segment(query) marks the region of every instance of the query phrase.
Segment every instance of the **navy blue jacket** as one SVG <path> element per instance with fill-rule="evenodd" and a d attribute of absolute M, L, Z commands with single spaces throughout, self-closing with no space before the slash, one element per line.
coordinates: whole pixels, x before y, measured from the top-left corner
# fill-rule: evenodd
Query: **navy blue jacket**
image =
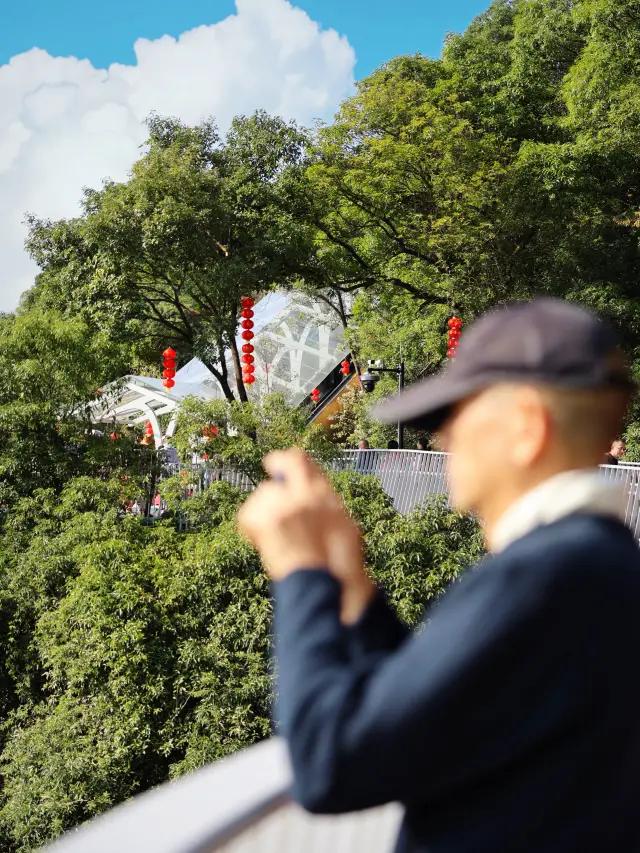
<path fill-rule="evenodd" d="M 289 745 L 294 771 L 294 797 L 312 813 L 340 813 L 398 801 L 407 808 L 397 851 L 439 853 L 630 853 L 640 850 L 640 555 L 630 532 L 615 520 L 576 514 L 533 532 L 471 571 L 430 610 L 428 625 L 416 635 L 407 632 L 380 595 L 353 629 L 339 623 L 340 586 L 324 571 L 299 571 L 275 585 L 277 654 L 279 666 L 278 718 Z"/>

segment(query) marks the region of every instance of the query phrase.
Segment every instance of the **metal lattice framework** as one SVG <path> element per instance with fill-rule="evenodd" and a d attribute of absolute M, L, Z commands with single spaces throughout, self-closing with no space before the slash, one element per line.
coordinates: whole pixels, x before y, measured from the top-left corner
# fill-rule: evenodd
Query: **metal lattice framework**
<path fill-rule="evenodd" d="M 265 297 L 256 307 L 256 335 L 253 341 L 255 348 L 256 383 L 250 390 L 250 395 L 260 397 L 266 393 L 281 392 L 290 405 L 298 406 L 348 354 L 349 350 L 344 341 L 344 330 L 336 314 L 325 305 L 299 293 L 289 294 L 276 294 Z M 266 310 L 270 303 L 276 308 L 270 312 Z"/>
<path fill-rule="evenodd" d="M 290 406 L 297 406 L 308 397 L 312 389 L 322 382 L 348 354 L 344 339 L 344 330 L 336 314 L 326 306 L 300 293 L 272 293 L 260 300 L 255 307 L 255 384 L 248 388 L 250 399 L 259 399 L 269 393 L 282 393 Z M 174 388 L 167 392 L 160 379 L 140 376 L 128 376 L 106 387 L 101 398 L 90 404 L 90 416 L 93 423 L 138 424 L 148 421 L 152 424 L 156 446 L 160 446 L 175 433 L 180 404 L 188 395 L 207 400 L 221 399 L 223 395 L 215 377 L 200 360 L 194 359 L 176 373 Z M 170 426 L 163 435 L 158 416 L 171 414 Z M 230 356 L 227 365 L 229 373 L 234 375 Z M 238 337 L 238 346 L 245 342 Z"/>
<path fill-rule="evenodd" d="M 152 424 L 156 448 L 161 447 L 164 441 L 171 438 L 175 432 L 180 404 L 184 398 L 192 394 L 205 399 L 217 399 L 220 395 L 218 386 L 199 383 L 177 381 L 171 392 L 164 389 L 161 380 L 147 377 L 128 376 L 107 386 L 100 397 L 89 405 L 90 420 L 97 424 L 113 424 L 134 425 L 148 422 Z M 159 416 L 170 415 L 169 423 L 164 435 L 161 428 Z"/>

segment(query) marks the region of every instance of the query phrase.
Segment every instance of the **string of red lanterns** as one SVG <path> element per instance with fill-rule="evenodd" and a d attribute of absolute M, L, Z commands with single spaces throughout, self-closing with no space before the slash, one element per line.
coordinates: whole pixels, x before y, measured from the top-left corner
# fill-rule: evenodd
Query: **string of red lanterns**
<path fill-rule="evenodd" d="M 253 319 L 254 315 L 253 307 L 256 302 L 250 297 L 246 296 L 241 298 L 241 304 L 242 308 L 241 313 L 241 326 L 243 330 L 241 336 L 245 342 L 242 347 L 242 377 L 244 384 L 250 385 L 255 382 L 255 366 L 254 347 L 251 342 L 254 337 L 253 329 L 254 325 Z"/>
<path fill-rule="evenodd" d="M 461 319 L 455 316 L 448 320 L 448 343 L 447 358 L 455 358 L 463 324 Z"/>
<path fill-rule="evenodd" d="M 321 394 L 320 390 L 318 388 L 314 388 L 310 396 L 313 403 L 316 404 L 319 402 Z"/>
<path fill-rule="evenodd" d="M 349 375 L 349 374 L 351 370 L 351 366 L 349 361 L 345 359 L 341 364 L 341 373 L 345 376 Z"/>
<path fill-rule="evenodd" d="M 147 422 L 146 426 L 145 427 L 145 435 L 148 437 L 153 437 L 154 433 L 154 430 L 152 425 L 151 422 Z"/>
<path fill-rule="evenodd" d="M 174 378 L 176 374 L 176 351 L 170 347 L 163 352 L 163 364 L 164 368 L 163 373 L 163 385 L 168 390 L 175 386 L 175 382 Z"/>

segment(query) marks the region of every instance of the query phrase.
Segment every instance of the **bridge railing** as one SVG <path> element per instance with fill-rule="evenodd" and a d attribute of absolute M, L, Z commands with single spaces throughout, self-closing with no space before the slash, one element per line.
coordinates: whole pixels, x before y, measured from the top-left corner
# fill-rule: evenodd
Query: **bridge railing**
<path fill-rule="evenodd" d="M 446 478 L 446 453 L 420 451 L 378 450 L 344 451 L 334 463 L 334 470 L 351 470 L 366 475 L 372 475 L 378 478 L 383 489 L 393 501 L 395 507 L 401 514 L 407 514 L 420 505 L 431 495 L 448 495 L 448 488 Z"/>
<path fill-rule="evenodd" d="M 315 817 L 307 814 L 290 800 L 288 793 L 291 776 L 284 744 L 276 737 L 135 798 L 74 831 L 68 833 L 40 853 L 173 853 L 392 853 L 402 811 L 395 805 L 343 816 Z"/>
<path fill-rule="evenodd" d="M 383 490 L 389 495 L 399 513 L 406 514 L 423 504 L 430 496 L 448 496 L 446 469 L 447 454 L 438 452 L 387 450 L 355 450 L 341 452 L 332 465 L 334 471 L 354 471 L 379 478 Z M 255 487 L 249 478 L 229 467 L 217 468 L 203 463 L 189 466 L 173 465 L 165 466 L 166 475 L 179 474 L 183 480 L 183 486 L 186 496 L 197 494 L 215 482 L 223 481 L 249 492 Z M 616 466 L 599 466 L 604 479 L 620 481 L 627 495 L 626 522 L 640 540 L 640 463 L 623 462 Z"/>

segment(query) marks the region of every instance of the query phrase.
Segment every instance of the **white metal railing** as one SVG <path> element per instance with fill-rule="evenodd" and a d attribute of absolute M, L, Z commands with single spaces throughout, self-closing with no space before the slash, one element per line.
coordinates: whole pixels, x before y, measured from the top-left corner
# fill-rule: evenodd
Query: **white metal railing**
<path fill-rule="evenodd" d="M 276 737 L 147 793 L 140 795 L 74 831 L 69 832 L 58 841 L 43 849 L 42 853 L 151 853 L 392 853 L 401 817 L 401 809 L 397 805 L 346 815 L 326 817 L 311 816 L 294 804 L 288 796 L 291 774 L 284 744 Z"/>
<path fill-rule="evenodd" d="M 364 475 L 376 476 L 400 513 L 406 514 L 423 504 L 428 496 L 448 496 L 446 469 L 447 454 L 438 452 L 387 450 L 355 450 L 342 452 L 332 465 L 333 471 L 355 471 Z M 185 495 L 196 494 L 217 481 L 227 482 L 246 491 L 252 490 L 254 486 L 250 479 L 228 467 L 216 468 L 202 464 L 189 466 L 171 465 L 165 467 L 165 472 L 173 474 L 179 473 L 183 477 Z M 625 521 L 633 531 L 636 538 L 640 539 L 640 463 L 622 462 L 616 466 L 600 466 L 601 473 L 606 479 L 619 481 L 627 492 L 628 498 Z"/>
<path fill-rule="evenodd" d="M 446 453 L 421 451 L 379 450 L 355 450 L 343 452 L 334 464 L 334 470 L 351 470 L 366 475 L 372 475 L 378 477 L 384 490 L 393 501 L 395 507 L 401 514 L 407 514 L 423 503 L 428 495 L 448 495 L 448 489 L 446 479 Z"/>
<path fill-rule="evenodd" d="M 640 480 L 640 467 L 636 465 L 620 464 L 616 466 L 600 465 L 600 472 L 605 479 L 618 482 L 622 485 L 627 497 L 624 522 L 631 530 L 636 540 L 640 540 L 640 492 L 639 488 Z"/>

